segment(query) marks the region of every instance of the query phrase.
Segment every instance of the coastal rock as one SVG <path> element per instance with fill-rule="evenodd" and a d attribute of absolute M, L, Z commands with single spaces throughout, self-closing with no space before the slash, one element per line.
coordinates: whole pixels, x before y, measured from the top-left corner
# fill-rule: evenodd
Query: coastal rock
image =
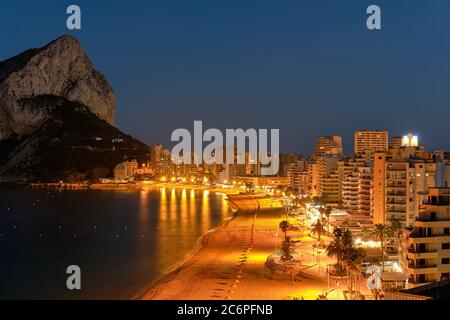
<path fill-rule="evenodd" d="M 0 182 L 19 182 L 23 183 L 36 182 L 57 182 L 61 181 L 70 182 L 96 181 L 102 178 L 112 178 L 116 164 L 129 160 L 137 160 L 141 162 L 148 162 L 150 155 L 150 150 L 148 146 L 117 129 L 98 117 L 86 106 L 78 102 L 69 101 L 63 98 L 45 95 L 28 99 L 22 102 L 40 109 L 49 110 L 50 118 L 34 130 L 32 134 L 20 136 L 14 136 L 6 140 L 0 141 Z"/>
<path fill-rule="evenodd" d="M 78 40 L 69 36 L 62 36 L 40 49 L 31 49 L 0 63 L 0 141 L 12 137 L 31 133 L 49 118 L 52 110 L 47 107 L 38 107 L 30 102 L 33 97 L 48 95 L 59 97 L 72 101 L 79 102 L 88 107 L 90 111 L 101 119 L 112 125 L 114 124 L 116 99 L 112 89 L 105 77 L 93 68 L 92 63 L 84 52 Z"/>

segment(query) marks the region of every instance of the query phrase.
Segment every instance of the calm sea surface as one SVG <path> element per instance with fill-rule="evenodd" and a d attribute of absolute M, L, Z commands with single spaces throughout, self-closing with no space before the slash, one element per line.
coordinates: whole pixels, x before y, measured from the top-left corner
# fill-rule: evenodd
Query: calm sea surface
<path fill-rule="evenodd" d="M 198 239 L 207 231 L 217 226 L 233 213 L 223 194 L 213 192 L 163 188 L 132 191 L 98 191 L 94 190 L 68 191 L 17 189 L 0 189 L 0 299 L 128 299 L 182 259 L 196 247 Z M 81 291 L 69 291 L 66 286 L 66 268 L 70 265 L 78 265 L 81 269 Z"/>

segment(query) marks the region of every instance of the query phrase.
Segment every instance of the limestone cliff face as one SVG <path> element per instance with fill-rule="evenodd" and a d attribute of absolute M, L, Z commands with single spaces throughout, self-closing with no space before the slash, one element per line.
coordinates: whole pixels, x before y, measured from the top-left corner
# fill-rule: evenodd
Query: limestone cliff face
<path fill-rule="evenodd" d="M 51 95 L 82 103 L 101 119 L 113 125 L 115 118 L 115 96 L 111 87 L 105 77 L 93 68 L 92 63 L 84 52 L 80 44 L 75 38 L 68 36 L 63 36 L 40 49 L 31 49 L 0 63 L 0 141 L 16 135 L 28 134 L 49 118 L 51 111 L 47 107 L 36 106 L 31 103 L 33 97 L 44 95 Z"/>

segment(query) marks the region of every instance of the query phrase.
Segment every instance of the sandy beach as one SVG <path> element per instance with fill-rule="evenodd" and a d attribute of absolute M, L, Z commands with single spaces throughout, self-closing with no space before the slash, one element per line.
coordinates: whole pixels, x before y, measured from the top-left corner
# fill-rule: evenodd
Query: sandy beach
<path fill-rule="evenodd" d="M 278 224 L 282 220 L 281 205 L 277 202 L 269 198 L 255 197 L 243 195 L 232 195 L 228 198 L 239 209 L 234 218 L 227 221 L 220 227 L 204 236 L 201 248 L 179 267 L 154 283 L 151 288 L 136 295 L 134 299 L 169 300 L 220 300 L 224 299 L 235 300 L 256 300 L 260 299 L 281 300 L 296 298 L 315 299 L 327 285 L 323 279 L 305 278 L 299 275 L 294 285 L 289 275 L 272 275 L 264 265 L 267 258 L 280 244 L 282 237 L 278 229 Z"/>

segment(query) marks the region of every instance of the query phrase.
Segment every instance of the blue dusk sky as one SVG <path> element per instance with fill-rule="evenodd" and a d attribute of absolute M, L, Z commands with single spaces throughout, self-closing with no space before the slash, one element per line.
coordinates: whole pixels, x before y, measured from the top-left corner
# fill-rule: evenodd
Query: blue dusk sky
<path fill-rule="evenodd" d="M 354 129 L 387 129 L 392 137 L 413 131 L 428 149 L 450 149 L 450 0 L 415 1 L 411 0 L 370 1 L 345 0 L 275 1 L 214 0 L 78 1 L 32 1 L 0 0 L 0 61 L 29 48 L 40 47 L 63 34 L 69 34 L 79 39 L 97 69 L 106 75 L 117 96 L 117 111 L 116 126 L 148 144 L 161 143 L 168 145 L 171 132 L 177 128 L 192 128 L 194 120 L 203 120 L 205 128 L 280 128 L 282 152 L 311 153 L 315 138 L 321 135 L 343 135 L 345 153 L 352 153 Z M 82 12 L 82 31 L 68 31 L 66 27 L 66 7 L 71 4 L 80 5 Z M 382 31 L 369 31 L 366 27 L 366 8 L 372 4 L 380 5 L 382 12 Z"/>

